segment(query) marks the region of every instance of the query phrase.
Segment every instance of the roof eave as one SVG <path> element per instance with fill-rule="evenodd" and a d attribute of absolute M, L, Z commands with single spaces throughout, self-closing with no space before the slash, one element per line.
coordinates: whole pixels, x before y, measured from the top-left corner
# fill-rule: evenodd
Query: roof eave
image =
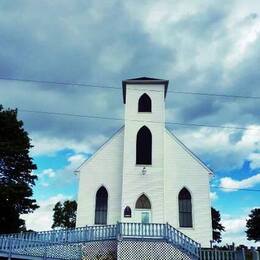
<path fill-rule="evenodd" d="M 169 80 L 162 80 L 158 79 L 154 80 L 133 80 L 129 79 L 127 80 L 123 80 L 122 83 L 123 93 L 123 97 L 124 105 L 126 102 L 126 85 L 135 85 L 139 84 L 148 85 L 164 85 L 165 89 L 164 90 L 164 98 L 166 98 L 167 91 L 169 82 Z"/>

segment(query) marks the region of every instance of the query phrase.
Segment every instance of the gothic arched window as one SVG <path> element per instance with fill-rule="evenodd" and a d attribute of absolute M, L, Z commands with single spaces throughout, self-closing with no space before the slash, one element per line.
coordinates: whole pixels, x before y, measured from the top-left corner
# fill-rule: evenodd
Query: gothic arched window
<path fill-rule="evenodd" d="M 95 224 L 107 225 L 107 213 L 108 197 L 108 193 L 105 187 L 101 186 L 103 187 L 100 187 L 96 194 L 96 198 L 95 213 Z"/>
<path fill-rule="evenodd" d="M 192 211 L 191 196 L 190 192 L 185 188 L 183 188 L 179 193 L 178 197 L 179 205 L 179 223 L 180 227 L 192 227 Z"/>
<path fill-rule="evenodd" d="M 131 215 L 131 209 L 128 205 L 126 208 L 125 206 L 124 213 L 124 217 L 131 217 L 132 213 Z"/>
<path fill-rule="evenodd" d="M 146 195 L 144 194 L 142 194 L 138 199 L 136 202 L 135 207 L 137 209 L 151 209 L 151 205 L 150 201 Z"/>
<path fill-rule="evenodd" d="M 138 105 L 138 112 L 151 112 L 152 106 L 151 102 L 151 98 L 145 93 L 139 98 Z"/>
<path fill-rule="evenodd" d="M 152 135 L 149 129 L 145 126 L 144 126 L 138 131 L 137 135 L 136 144 L 136 164 L 152 165 Z"/>

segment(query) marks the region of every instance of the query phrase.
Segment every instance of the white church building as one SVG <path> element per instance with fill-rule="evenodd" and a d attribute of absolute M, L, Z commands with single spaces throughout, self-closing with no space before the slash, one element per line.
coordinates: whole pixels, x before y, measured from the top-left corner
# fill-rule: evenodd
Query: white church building
<path fill-rule="evenodd" d="M 122 81 L 123 95 L 123 100 L 125 107 L 125 121 L 123 126 L 86 161 L 78 169 L 79 177 L 78 205 L 76 227 L 82 227 L 88 225 L 107 225 L 119 222 L 162 223 L 168 223 L 196 241 L 201 243 L 202 247 L 209 247 L 212 238 L 211 215 L 210 188 L 209 184 L 212 171 L 200 160 L 172 133 L 165 126 L 165 101 L 168 85 L 168 80 L 141 77 Z"/>

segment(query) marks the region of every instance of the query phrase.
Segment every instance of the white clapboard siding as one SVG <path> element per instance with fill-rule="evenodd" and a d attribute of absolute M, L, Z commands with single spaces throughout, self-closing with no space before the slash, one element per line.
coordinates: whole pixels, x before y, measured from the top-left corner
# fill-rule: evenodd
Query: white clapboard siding
<path fill-rule="evenodd" d="M 108 224 L 114 224 L 118 221 L 127 222 L 140 222 L 140 212 L 134 208 L 139 195 L 145 194 L 151 202 L 150 221 L 154 223 L 168 223 L 196 241 L 201 243 L 203 247 L 208 247 L 212 238 L 210 197 L 209 184 L 211 172 L 192 152 L 165 128 L 165 86 L 161 84 L 135 84 L 126 86 L 125 119 L 124 127 L 111 138 L 88 160 L 79 168 L 79 186 L 77 220 L 77 227 L 94 224 L 95 212 L 95 198 L 97 190 L 103 185 L 108 190 Z M 152 134 L 152 165 L 146 165 L 146 175 L 142 174 L 144 165 L 136 165 L 136 136 L 139 129 L 144 125 L 148 127 Z M 179 228 L 178 193 L 184 186 L 190 191 L 192 198 L 193 228 Z M 138 100 L 143 93 L 148 93 L 152 101 L 152 113 L 138 113 Z M 127 205 L 132 209 L 132 218 L 124 218 L 123 211 Z"/>

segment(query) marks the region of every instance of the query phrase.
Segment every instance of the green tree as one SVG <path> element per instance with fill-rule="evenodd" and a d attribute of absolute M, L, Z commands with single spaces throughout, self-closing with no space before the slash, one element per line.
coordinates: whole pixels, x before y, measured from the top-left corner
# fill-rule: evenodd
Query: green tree
<path fill-rule="evenodd" d="M 59 203 L 56 203 L 53 209 L 54 213 L 53 214 L 53 223 L 52 228 L 59 227 L 63 226 L 62 225 L 63 219 L 63 207 L 61 203 L 62 202 L 57 202 Z"/>
<path fill-rule="evenodd" d="M 220 212 L 216 210 L 216 209 L 212 207 L 211 210 L 212 221 L 213 237 L 213 241 L 214 241 L 218 243 L 222 241 L 221 234 L 221 232 L 225 231 L 225 227 L 220 223 L 221 219 Z"/>
<path fill-rule="evenodd" d="M 252 212 L 249 215 L 249 219 L 248 219 L 246 224 L 247 230 L 246 229 L 247 239 L 250 240 L 255 240 L 255 242 L 256 242 L 260 241 L 260 208 L 256 208 L 250 211 Z"/>
<path fill-rule="evenodd" d="M 29 151 L 31 147 L 30 140 L 27 133 L 23 127 L 23 122 L 17 119 L 17 110 L 10 109 L 4 110 L 0 104 L 0 233 L 8 233 L 17 232 L 25 230 L 25 224 L 24 220 L 20 219 L 20 214 L 24 214 L 32 212 L 38 207 L 35 200 L 31 198 L 33 194 L 32 188 L 35 184 L 36 178 L 38 177 L 31 172 L 37 168 L 29 155 Z"/>
<path fill-rule="evenodd" d="M 75 200 L 71 201 L 70 200 L 66 200 L 63 204 L 60 202 L 56 203 L 53 209 L 54 213 L 53 216 L 53 223 L 52 228 L 60 227 L 63 228 L 74 228 L 76 224 L 76 217 L 77 203 Z"/>

